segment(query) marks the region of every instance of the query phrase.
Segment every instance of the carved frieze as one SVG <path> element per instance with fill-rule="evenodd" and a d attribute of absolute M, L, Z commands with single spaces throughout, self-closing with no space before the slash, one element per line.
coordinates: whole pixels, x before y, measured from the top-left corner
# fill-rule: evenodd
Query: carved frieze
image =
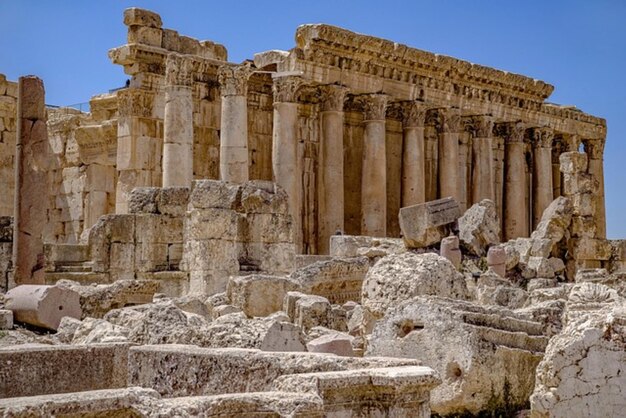
<path fill-rule="evenodd" d="M 554 140 L 554 130 L 549 127 L 543 127 L 539 128 L 534 128 L 532 131 L 532 136 L 533 146 L 537 148 L 552 148 Z"/>
<path fill-rule="evenodd" d="M 389 100 L 389 96 L 384 94 L 368 94 L 359 96 L 359 98 L 363 104 L 364 120 L 368 121 L 379 120 L 385 120 L 386 116 L 386 110 Z"/>
<path fill-rule="evenodd" d="M 496 132 L 498 136 L 503 137 L 506 143 L 523 143 L 525 139 L 525 133 L 526 127 L 524 123 L 520 121 L 510 122 L 500 123 L 496 125 Z"/>
<path fill-rule="evenodd" d="M 442 119 L 442 131 L 445 133 L 456 133 L 460 131 L 461 125 L 461 114 L 459 108 L 449 108 L 447 109 L 441 109 L 440 111 Z"/>
<path fill-rule="evenodd" d="M 289 75 L 290 76 L 273 77 L 273 89 L 274 102 L 287 102 L 292 103 L 297 101 L 299 90 L 303 86 L 304 82 L 301 77 L 297 76 Z"/>
<path fill-rule="evenodd" d="M 220 86 L 220 92 L 222 96 L 246 96 L 248 88 L 248 80 L 253 71 L 253 70 L 249 64 L 244 64 L 240 65 L 224 65 L 219 67 L 218 72 L 218 79 Z"/>
<path fill-rule="evenodd" d="M 415 101 L 403 102 L 402 105 L 403 127 L 423 127 L 425 124 L 426 114 L 428 109 L 426 105 L 422 102 Z"/>
<path fill-rule="evenodd" d="M 179 54 L 173 53 L 167 54 L 165 69 L 166 82 L 168 85 L 185 86 L 191 86 L 192 81 L 193 61 Z"/>
<path fill-rule="evenodd" d="M 348 90 L 349 89 L 345 87 L 340 85 L 323 85 L 319 89 L 321 108 L 322 111 L 344 111 L 344 104 Z"/>
<path fill-rule="evenodd" d="M 474 115 L 463 118 L 463 123 L 465 131 L 469 132 L 473 138 L 487 138 L 493 136 L 494 122 L 494 118 L 490 115 Z"/>
<path fill-rule="evenodd" d="M 135 89 L 131 88 L 117 91 L 118 105 L 118 113 L 120 117 L 128 116 L 143 117 L 151 117 L 152 113 L 155 93 L 151 91 L 142 89 Z"/>

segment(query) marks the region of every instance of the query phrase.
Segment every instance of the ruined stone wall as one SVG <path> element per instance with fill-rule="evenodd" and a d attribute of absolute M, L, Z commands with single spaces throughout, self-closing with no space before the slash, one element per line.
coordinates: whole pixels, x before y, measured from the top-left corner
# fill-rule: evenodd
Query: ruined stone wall
<path fill-rule="evenodd" d="M 4 75 L 0 73 L 0 197 L 0 216 L 13 216 L 13 207 L 15 180 L 14 163 L 15 157 L 17 98 L 17 83 L 6 80 Z"/>

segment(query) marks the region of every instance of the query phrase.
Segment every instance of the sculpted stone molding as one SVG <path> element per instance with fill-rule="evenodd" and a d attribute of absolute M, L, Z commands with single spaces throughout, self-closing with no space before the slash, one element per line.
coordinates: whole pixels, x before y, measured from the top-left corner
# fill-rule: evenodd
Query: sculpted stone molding
<path fill-rule="evenodd" d="M 465 129 L 467 131 L 475 138 L 487 138 L 493 136 L 494 124 L 494 118 L 490 115 L 474 115 L 476 116 L 471 116 L 464 119 Z"/>
<path fill-rule="evenodd" d="M 290 103 L 297 102 L 297 98 L 300 88 L 305 84 L 301 77 L 290 75 L 288 76 L 273 77 L 273 94 L 274 102 L 288 102 Z"/>
<path fill-rule="evenodd" d="M 422 102 L 414 101 L 404 102 L 402 104 L 403 125 L 405 128 L 414 127 L 424 127 L 426 119 L 426 114 L 428 109 L 426 105 Z"/>
<path fill-rule="evenodd" d="M 585 143 L 585 150 L 589 157 L 589 159 L 599 160 L 603 159 L 605 143 L 605 140 L 587 140 L 583 142 Z"/>
<path fill-rule="evenodd" d="M 250 76 L 254 71 L 249 64 L 244 64 L 240 65 L 224 65 L 219 67 L 218 72 L 218 79 L 220 86 L 220 91 L 222 96 L 246 96 L 248 88 L 248 80 Z"/>
<path fill-rule="evenodd" d="M 117 92 L 118 104 L 118 113 L 120 117 L 128 116 L 145 117 L 151 117 L 154 103 L 154 92 L 141 89 L 134 89 L 124 89 Z"/>
<path fill-rule="evenodd" d="M 498 135 L 505 139 L 505 143 L 523 143 L 525 139 L 525 133 L 526 127 L 524 123 L 520 121 L 514 122 L 508 122 L 502 123 L 497 125 L 497 129 Z"/>
<path fill-rule="evenodd" d="M 552 148 L 554 137 L 554 130 L 549 127 L 543 127 L 539 128 L 533 128 L 532 133 L 533 146 L 537 148 Z"/>
<path fill-rule="evenodd" d="M 321 111 L 344 111 L 344 102 L 349 89 L 343 86 L 339 85 L 325 85 L 320 87 Z"/>
<path fill-rule="evenodd" d="M 386 110 L 389 100 L 389 96 L 385 94 L 369 94 L 360 96 L 360 100 L 363 102 L 364 121 L 385 120 L 386 118 Z"/>
<path fill-rule="evenodd" d="M 192 82 L 193 61 L 179 54 L 171 53 L 167 55 L 165 71 L 166 82 L 168 85 L 185 86 L 191 86 Z"/>
<path fill-rule="evenodd" d="M 447 133 L 456 133 L 460 131 L 461 123 L 461 114 L 459 108 L 449 108 L 447 109 L 443 109 L 440 111 L 442 118 L 442 132 Z"/>

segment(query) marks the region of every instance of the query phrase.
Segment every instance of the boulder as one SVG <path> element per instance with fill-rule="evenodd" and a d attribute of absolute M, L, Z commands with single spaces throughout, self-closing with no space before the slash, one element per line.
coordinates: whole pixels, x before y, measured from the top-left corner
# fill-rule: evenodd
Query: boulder
<path fill-rule="evenodd" d="M 484 256 L 488 247 L 500 242 L 500 220 L 497 213 L 495 203 L 487 198 L 470 207 L 458 220 L 459 230 L 459 238 L 466 248 L 473 254 L 479 256 Z"/>
<path fill-rule="evenodd" d="M 452 263 L 443 257 L 433 253 L 419 254 L 408 252 L 402 254 L 392 255 L 382 258 L 368 271 L 362 288 L 362 305 L 376 318 L 381 318 L 387 309 L 403 301 L 422 295 L 433 295 L 458 299 L 467 299 L 469 295 L 463 275 L 457 271 Z"/>
<path fill-rule="evenodd" d="M 571 222 L 574 208 L 570 199 L 563 196 L 558 196 L 544 211 L 541 220 L 536 229 L 531 235 L 531 240 L 545 239 L 550 240 L 551 246 L 553 246 L 562 240 Z"/>
<path fill-rule="evenodd" d="M 421 248 L 431 246 L 441 241 L 441 239 L 449 235 L 455 228 L 457 219 L 461 216 L 459 204 L 455 199 L 451 197 L 445 198 L 411 206 L 401 208 L 399 214 L 399 222 L 405 244 L 407 248 Z"/>
<path fill-rule="evenodd" d="M 326 334 L 309 341 L 306 345 L 308 351 L 316 353 L 329 353 L 341 356 L 351 357 L 355 355 L 352 346 L 352 342 L 354 338 L 347 334 L 335 332 Z"/>

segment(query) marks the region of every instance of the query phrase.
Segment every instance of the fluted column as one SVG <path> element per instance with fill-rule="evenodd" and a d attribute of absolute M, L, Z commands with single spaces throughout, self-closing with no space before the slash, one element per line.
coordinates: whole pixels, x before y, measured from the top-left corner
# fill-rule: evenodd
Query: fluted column
<path fill-rule="evenodd" d="M 471 130 L 473 138 L 472 143 L 472 169 L 471 178 L 472 190 L 471 203 L 474 204 L 479 202 L 484 199 L 489 199 L 495 202 L 495 180 L 493 162 L 494 162 L 493 149 L 493 119 L 489 116 L 476 116 L 472 118 Z"/>
<path fill-rule="evenodd" d="M 425 202 L 425 160 L 424 127 L 427 107 L 421 102 L 412 101 L 403 104 L 403 143 L 402 166 L 402 207 L 409 206 Z"/>
<path fill-rule="evenodd" d="M 505 240 L 528 236 L 528 211 L 526 205 L 526 178 L 524 145 L 524 136 L 525 126 L 520 122 L 515 123 L 509 123 L 504 126 L 505 150 L 505 164 L 504 235 Z"/>
<path fill-rule="evenodd" d="M 387 202 L 386 173 L 385 118 L 388 96 L 383 94 L 370 94 L 363 97 L 365 130 L 364 137 L 362 178 L 361 209 L 362 213 L 361 224 L 361 234 L 371 236 L 382 237 L 386 236 L 386 224 L 387 220 L 386 211 Z"/>
<path fill-rule="evenodd" d="M 453 197 L 460 201 L 460 189 L 458 172 L 459 138 L 458 140 L 461 119 L 459 109 L 453 108 L 441 110 L 442 122 L 442 131 L 439 138 L 439 152 L 438 156 L 439 162 L 439 197 Z"/>
<path fill-rule="evenodd" d="M 302 84 L 302 78 L 295 76 L 281 76 L 273 78 L 273 88 L 274 100 L 272 150 L 272 161 L 273 181 L 279 186 L 284 189 L 288 196 L 289 210 L 292 217 L 293 227 L 293 238 L 298 254 L 302 251 L 303 236 L 302 227 L 302 181 L 301 168 L 298 157 L 298 139 L 297 134 L 298 112 L 298 103 L 296 102 L 298 90 Z"/>
<path fill-rule="evenodd" d="M 594 196 L 596 227 L 596 238 L 606 238 L 606 215 L 605 202 L 604 181 L 603 158 L 605 143 L 605 138 L 585 141 L 585 148 L 588 155 L 588 171 L 599 184 Z"/>
<path fill-rule="evenodd" d="M 253 71 L 249 65 L 240 65 L 234 66 L 226 65 L 219 68 L 218 75 L 220 85 L 221 101 L 220 159 L 220 180 L 241 183 L 249 180 L 248 133 L 247 102 L 247 91 L 248 79 Z"/>
<path fill-rule="evenodd" d="M 344 231 L 344 175 L 343 152 L 344 116 L 343 108 L 345 96 L 347 91 L 345 87 L 337 85 L 328 85 L 321 88 L 321 119 L 318 182 L 318 254 L 328 254 L 330 236 L 337 231 Z"/>
<path fill-rule="evenodd" d="M 190 187 L 193 179 L 193 108 L 191 82 L 191 61 L 177 54 L 169 54 L 166 60 L 166 75 L 165 98 L 164 126 L 163 163 L 163 187 Z"/>
<path fill-rule="evenodd" d="M 537 128 L 533 130 L 533 151 L 534 155 L 533 174 L 533 229 L 535 229 L 540 222 L 543 212 L 547 208 L 554 198 L 553 191 L 552 162 L 552 146 L 554 135 L 552 128 L 544 127 L 546 128 Z"/>

